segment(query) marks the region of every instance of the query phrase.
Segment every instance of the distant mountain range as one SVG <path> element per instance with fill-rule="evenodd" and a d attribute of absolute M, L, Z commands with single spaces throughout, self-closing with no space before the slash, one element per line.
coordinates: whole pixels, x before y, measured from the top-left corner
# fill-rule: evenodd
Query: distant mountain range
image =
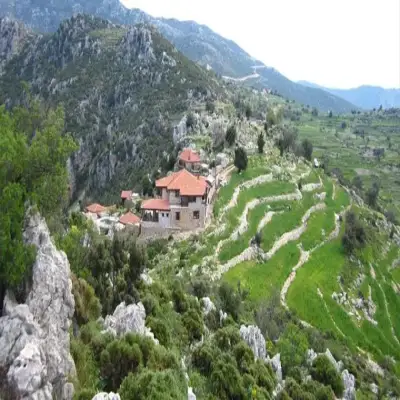
<path fill-rule="evenodd" d="M 322 89 L 336 96 L 338 96 L 359 107 L 365 109 L 371 109 L 380 107 L 382 105 L 383 108 L 400 107 L 400 89 L 386 89 L 374 86 L 362 86 L 350 89 L 334 89 L 328 88 L 306 81 L 299 81 L 298 83 L 310 88 Z"/>
<path fill-rule="evenodd" d="M 262 66 L 263 68 L 257 70 L 258 76 L 253 78 L 255 87 L 268 88 L 277 92 L 283 96 L 301 103 L 316 107 L 323 111 L 348 112 L 356 107 L 350 102 L 318 88 L 301 85 L 288 79 L 273 68 L 268 68 L 262 63 L 252 57 L 235 43 L 217 34 L 207 27 L 191 21 L 180 21 L 173 19 L 155 18 L 137 9 L 127 9 L 117 0 L 86 0 L 53 0 L 46 2 L 39 0 L 0 0 L 0 14 L 12 17 L 22 21 L 29 27 L 44 32 L 55 32 L 62 21 L 78 13 L 83 13 L 105 18 L 115 23 L 129 25 L 144 23 L 155 25 L 162 35 L 166 37 L 175 47 L 192 60 L 204 66 L 210 65 L 215 72 L 221 75 L 237 78 L 254 74 L 253 66 Z"/>

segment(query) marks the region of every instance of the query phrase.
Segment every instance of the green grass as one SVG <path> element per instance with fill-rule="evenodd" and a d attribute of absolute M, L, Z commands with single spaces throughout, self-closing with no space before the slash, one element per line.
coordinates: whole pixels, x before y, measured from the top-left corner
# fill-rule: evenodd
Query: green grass
<path fill-rule="evenodd" d="M 300 256 L 300 252 L 295 243 L 290 243 L 278 251 L 271 259 L 264 263 L 259 263 L 255 261 L 244 262 L 231 269 L 224 275 L 223 279 L 235 286 L 240 281 L 241 287 L 249 290 L 249 299 L 252 301 L 258 301 L 262 299 L 269 298 L 276 290 L 280 290 L 291 271 L 293 266 L 297 264 Z"/>
<path fill-rule="evenodd" d="M 310 250 L 319 244 L 323 240 L 328 237 L 335 227 L 335 217 L 333 209 L 325 209 L 327 210 L 318 211 L 312 214 L 307 224 L 307 228 L 306 232 L 302 235 L 300 240 L 303 246 L 304 251 Z"/>

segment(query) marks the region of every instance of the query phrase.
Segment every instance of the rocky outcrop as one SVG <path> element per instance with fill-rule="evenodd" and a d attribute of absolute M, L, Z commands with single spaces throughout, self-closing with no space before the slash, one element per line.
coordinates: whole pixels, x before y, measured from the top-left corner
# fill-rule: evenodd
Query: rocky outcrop
<path fill-rule="evenodd" d="M 121 400 L 120 395 L 112 392 L 108 393 L 102 392 L 100 393 L 99 393 L 95 396 L 94 396 L 92 400 Z"/>
<path fill-rule="evenodd" d="M 127 305 L 123 302 L 117 306 L 112 316 L 108 315 L 104 322 L 104 329 L 103 333 L 108 332 L 116 336 L 121 336 L 130 333 L 137 333 L 137 334 L 150 337 L 158 344 L 158 340 L 154 338 L 154 335 L 149 328 L 145 327 L 146 312 L 142 303 Z"/>
<path fill-rule="evenodd" d="M 202 299 L 203 311 L 204 315 L 207 315 L 212 311 L 216 309 L 214 304 L 209 297 L 205 297 L 203 298 Z"/>
<path fill-rule="evenodd" d="M 281 362 L 280 355 L 279 353 L 275 355 L 270 361 L 272 367 L 275 372 L 278 383 L 282 383 L 283 378 L 282 367 Z"/>
<path fill-rule="evenodd" d="M 356 396 L 355 379 L 355 377 L 346 370 L 344 370 L 341 375 L 342 377 L 344 388 L 343 399 L 346 400 L 355 400 Z"/>
<path fill-rule="evenodd" d="M 188 400 L 196 400 L 196 396 L 193 392 L 192 388 L 190 386 L 188 389 Z"/>
<path fill-rule="evenodd" d="M 73 395 L 73 385 L 67 382 L 68 378 L 75 374 L 75 366 L 70 354 L 69 328 L 74 311 L 74 299 L 71 291 L 72 287 L 69 263 L 65 254 L 57 249 L 51 240 L 49 231 L 45 222 L 38 214 L 28 218 L 24 232 L 24 239 L 27 244 L 34 245 L 37 249 L 36 259 L 32 271 L 32 286 L 25 304 L 17 304 L 11 293 L 7 294 L 4 304 L 4 315 L 0 320 L 0 366 L 8 369 L 7 379 L 17 398 L 49 400 L 56 399 L 71 400 Z"/>
<path fill-rule="evenodd" d="M 329 360 L 338 372 L 340 372 L 343 368 L 343 363 L 344 362 L 340 361 L 337 362 L 329 349 L 328 348 L 324 354 Z"/>
<path fill-rule="evenodd" d="M 265 341 L 263 336 L 259 327 L 251 325 L 249 326 L 242 325 L 240 329 L 240 335 L 242 338 L 248 345 L 251 348 L 256 359 L 266 360 L 267 356 Z"/>
<path fill-rule="evenodd" d="M 152 35 L 151 30 L 143 27 L 131 27 L 122 40 L 119 54 L 123 59 L 125 63 L 129 64 L 137 62 L 137 60 L 144 62 L 148 62 L 155 61 L 156 58 L 154 53 Z"/>

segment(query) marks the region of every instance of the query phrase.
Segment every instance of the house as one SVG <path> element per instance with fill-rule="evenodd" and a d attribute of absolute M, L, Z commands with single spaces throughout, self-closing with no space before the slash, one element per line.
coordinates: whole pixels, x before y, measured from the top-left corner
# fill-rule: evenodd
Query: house
<path fill-rule="evenodd" d="M 174 229 L 189 230 L 201 227 L 204 227 L 206 219 L 209 213 L 211 200 L 215 192 L 215 186 L 204 177 L 194 175 L 185 169 L 183 169 L 156 181 L 157 198 L 151 199 L 143 202 L 141 207 L 142 215 L 142 228 L 153 228 Z"/>
<path fill-rule="evenodd" d="M 179 168 L 183 168 L 191 172 L 195 173 L 200 172 L 201 168 L 201 160 L 199 154 L 191 149 L 187 148 L 188 149 L 185 149 L 179 154 L 178 159 L 178 164 Z"/>
<path fill-rule="evenodd" d="M 133 225 L 135 226 L 139 226 L 140 224 L 140 218 L 134 214 L 130 212 L 128 212 L 120 217 L 119 222 L 125 226 Z"/>
<path fill-rule="evenodd" d="M 92 216 L 100 217 L 101 215 L 102 214 L 108 210 L 103 206 L 97 203 L 95 203 L 86 207 L 86 212 L 92 214 Z"/>
<path fill-rule="evenodd" d="M 126 190 L 121 192 L 121 198 L 122 204 L 125 204 L 126 201 L 128 201 L 132 200 L 132 191 L 126 191 Z"/>

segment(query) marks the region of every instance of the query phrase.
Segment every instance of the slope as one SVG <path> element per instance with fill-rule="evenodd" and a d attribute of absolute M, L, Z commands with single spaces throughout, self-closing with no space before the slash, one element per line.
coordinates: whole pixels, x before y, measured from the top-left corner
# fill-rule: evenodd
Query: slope
<path fill-rule="evenodd" d="M 5 15 L 12 16 L 25 22 L 28 26 L 42 31 L 51 32 L 57 29 L 59 22 L 78 12 L 90 14 L 111 20 L 112 22 L 125 24 L 148 23 L 155 25 L 161 33 L 188 57 L 204 66 L 209 65 L 219 74 L 237 78 L 252 74 L 253 66 L 261 64 L 242 49 L 235 43 L 217 34 L 207 27 L 192 21 L 180 21 L 173 19 L 157 19 L 137 9 L 128 10 L 117 0 L 104 0 L 100 2 L 89 1 L 85 2 L 77 2 L 69 0 L 58 3 L 46 4 L 38 0 L 26 0 L 16 6 L 12 0 L 0 0 L 0 8 Z M 271 89 L 290 99 L 319 108 L 325 111 L 331 110 L 335 112 L 348 112 L 355 107 L 348 102 L 322 91 L 311 90 L 291 81 L 273 69 L 263 70 L 263 78 L 259 82 L 259 87 Z"/>
<path fill-rule="evenodd" d="M 9 50 L 18 49 L 14 55 L 3 54 L 5 64 L 0 81 L 0 102 L 9 105 L 17 104 L 22 98 L 21 80 L 30 83 L 33 94 L 39 95 L 50 104 L 63 104 L 66 112 L 66 130 L 71 132 L 80 144 L 80 149 L 73 157 L 70 170 L 74 192 L 85 190 L 88 195 L 106 193 L 106 189 L 113 187 L 115 193 L 124 186 L 132 188 L 138 184 L 144 175 L 156 171 L 173 146 L 171 120 L 180 118 L 189 105 L 209 97 L 223 94 L 223 88 L 213 75 L 186 58 L 152 28 L 145 26 L 126 27 L 93 17 L 79 15 L 63 22 L 54 34 L 15 34 L 25 29 L 16 23 L 6 19 L 0 20 L 0 31 L 4 33 L 3 41 L 8 36 Z M 14 29 L 1 29 L 4 24 L 18 26 Z"/>

